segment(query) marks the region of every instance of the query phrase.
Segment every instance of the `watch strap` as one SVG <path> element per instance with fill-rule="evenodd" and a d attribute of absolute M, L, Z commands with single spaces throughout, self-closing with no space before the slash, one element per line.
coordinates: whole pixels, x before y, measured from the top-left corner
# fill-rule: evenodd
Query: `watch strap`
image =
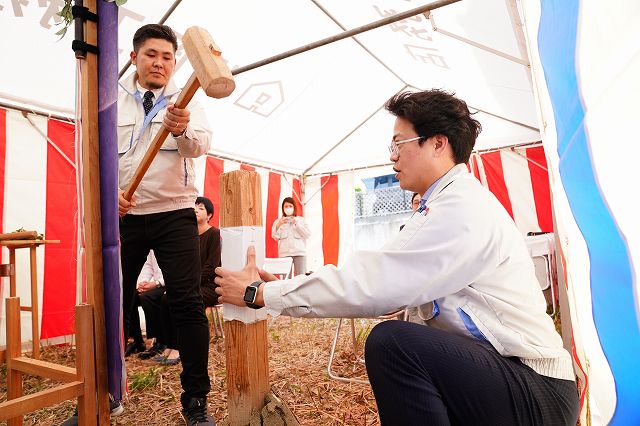
<path fill-rule="evenodd" d="M 245 295 L 244 300 L 246 305 L 250 308 L 255 309 L 259 309 L 263 307 L 258 305 L 254 303 L 257 296 L 259 286 L 265 281 L 259 280 L 250 284 L 245 291 Z M 254 296 L 252 301 L 248 301 L 247 298 L 247 291 L 249 287 L 255 288 L 255 291 Z"/>

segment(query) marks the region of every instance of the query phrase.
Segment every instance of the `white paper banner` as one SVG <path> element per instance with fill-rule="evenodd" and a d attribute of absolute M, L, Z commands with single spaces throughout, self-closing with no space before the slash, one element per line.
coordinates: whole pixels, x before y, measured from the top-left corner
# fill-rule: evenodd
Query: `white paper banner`
<path fill-rule="evenodd" d="M 243 269 L 246 265 L 247 261 L 247 251 L 248 247 L 254 245 L 256 252 L 256 265 L 263 265 L 265 257 L 265 232 L 264 227 L 252 226 L 245 226 L 241 227 L 235 227 L 221 228 L 221 259 L 222 265 L 226 268 L 234 271 Z M 224 320 L 227 321 L 237 320 L 248 324 L 267 319 L 267 309 L 261 309 L 257 310 L 246 307 L 240 307 L 224 303 L 223 307 L 224 311 Z"/>

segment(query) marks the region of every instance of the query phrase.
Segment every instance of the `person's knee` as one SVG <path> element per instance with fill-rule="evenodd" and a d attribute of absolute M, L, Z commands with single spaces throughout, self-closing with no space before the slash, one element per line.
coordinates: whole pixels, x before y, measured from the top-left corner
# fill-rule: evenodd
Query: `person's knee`
<path fill-rule="evenodd" d="M 179 327 L 191 324 L 199 324 L 203 322 L 206 323 L 207 319 L 205 313 L 205 308 L 201 294 L 196 296 L 188 298 L 183 298 L 179 300 L 174 300 L 170 297 L 168 297 L 168 305 L 171 316 L 177 327 Z"/>
<path fill-rule="evenodd" d="M 389 347 L 394 344 L 394 336 L 397 332 L 400 321 L 385 321 L 376 325 L 371 331 L 365 343 L 365 360 L 367 364 L 371 362 L 376 362 L 376 360 L 380 359 L 380 355 L 388 351 Z"/>

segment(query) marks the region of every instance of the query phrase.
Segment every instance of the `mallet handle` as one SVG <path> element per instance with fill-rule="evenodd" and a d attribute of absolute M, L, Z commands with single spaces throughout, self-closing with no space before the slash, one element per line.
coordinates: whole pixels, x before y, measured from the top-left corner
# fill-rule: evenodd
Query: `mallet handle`
<path fill-rule="evenodd" d="M 133 194 L 137 188 L 168 135 L 169 131 L 163 126 L 154 138 L 139 165 L 129 186 L 125 191 L 123 196 L 126 200 L 130 201 Z M 188 104 L 200 86 L 199 81 L 195 73 L 193 73 L 175 103 L 176 108 L 184 109 Z"/>

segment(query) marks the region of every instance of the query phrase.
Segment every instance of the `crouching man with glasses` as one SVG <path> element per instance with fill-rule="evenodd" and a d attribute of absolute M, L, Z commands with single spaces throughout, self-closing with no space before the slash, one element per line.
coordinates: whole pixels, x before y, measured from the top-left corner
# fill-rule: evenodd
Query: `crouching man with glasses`
<path fill-rule="evenodd" d="M 253 247 L 249 249 L 248 264 L 242 271 L 216 270 L 221 302 L 244 306 L 268 308 L 272 313 L 301 317 L 372 317 L 409 307 L 418 307 L 424 318 L 424 325 L 401 321 L 385 321 L 372 330 L 365 347 L 366 366 L 383 425 L 450 424 L 521 425 L 576 425 L 579 403 L 571 359 L 546 312 L 546 305 L 522 236 L 498 200 L 469 173 L 466 164 L 482 126 L 471 115 L 465 102 L 444 91 L 430 90 L 416 93 L 405 92 L 392 97 L 385 108 L 396 117 L 390 149 L 391 157 L 401 188 L 421 194 L 420 206 L 400 233 L 380 250 L 357 251 L 340 269 L 328 264 L 311 275 L 279 280 L 256 267 Z"/>

